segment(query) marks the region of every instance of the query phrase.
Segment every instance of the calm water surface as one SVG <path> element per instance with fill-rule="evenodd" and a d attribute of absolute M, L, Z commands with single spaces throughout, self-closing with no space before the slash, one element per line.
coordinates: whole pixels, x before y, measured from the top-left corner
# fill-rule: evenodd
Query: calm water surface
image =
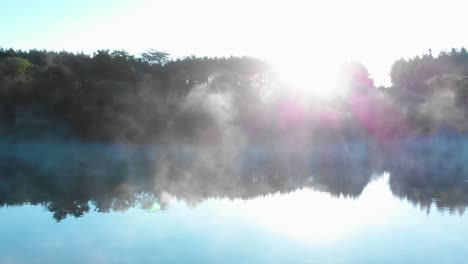
<path fill-rule="evenodd" d="M 464 211 L 467 201 L 465 173 L 464 142 L 441 139 L 420 140 L 403 142 L 396 154 L 391 146 L 377 157 L 375 147 L 369 143 L 330 147 L 320 153 L 297 153 L 272 146 L 249 146 L 239 154 L 210 148 L 112 145 L 70 142 L 4 142 L 0 170 L 0 263 L 465 263 L 468 259 L 468 219 Z M 448 155 L 458 150 L 457 159 Z M 432 155 L 418 155 L 428 150 Z"/>

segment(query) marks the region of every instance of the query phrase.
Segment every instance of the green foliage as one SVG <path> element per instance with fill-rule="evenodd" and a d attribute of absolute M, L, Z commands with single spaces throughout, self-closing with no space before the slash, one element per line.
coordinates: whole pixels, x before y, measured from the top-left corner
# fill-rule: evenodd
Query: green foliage
<path fill-rule="evenodd" d="M 4 75 L 14 77 L 26 77 L 30 70 L 32 66 L 32 64 L 27 59 L 16 57 L 9 57 L 0 60 L 0 70 L 3 76 Z"/>
<path fill-rule="evenodd" d="M 67 122 L 79 136 L 94 138 L 137 141 L 153 140 L 170 133 L 180 134 L 183 139 L 195 134 L 202 135 L 209 130 L 222 134 L 223 125 L 216 119 L 226 111 L 235 113 L 235 122 L 249 134 L 274 136 L 296 128 L 291 128 L 294 124 L 283 124 L 284 106 L 291 90 L 286 84 L 276 81 L 271 67 L 263 61 L 247 57 L 211 58 L 194 56 L 171 60 L 166 52 L 150 50 L 137 57 L 125 51 L 99 50 L 92 55 L 38 50 L 22 51 L 0 49 L 0 101 L 3 105 L 0 111 L 0 120 L 14 120 L 14 110 L 24 107 L 41 106 L 49 118 Z M 342 71 L 349 93 L 347 97 L 337 99 L 329 105 L 312 106 L 318 109 L 311 112 L 303 126 L 313 131 L 318 139 L 334 141 L 337 134 L 344 138 L 363 137 L 370 133 L 378 134 L 387 137 L 404 134 L 403 132 L 428 133 L 444 125 L 468 130 L 468 123 L 464 115 L 468 113 L 468 52 L 463 48 L 433 56 L 431 52 L 409 59 L 401 59 L 395 62 L 390 73 L 393 86 L 376 88 L 365 66 L 358 62 L 349 63 L 343 66 Z M 340 126 L 334 128 L 321 126 L 314 118 L 321 115 L 321 107 L 331 109 L 329 115 L 340 122 Z M 265 103 L 261 98 L 262 85 L 273 89 L 281 88 L 281 97 Z M 224 99 L 229 98 L 229 105 Z"/>
<path fill-rule="evenodd" d="M 182 123 L 185 119 L 180 116 L 179 109 L 185 98 L 197 84 L 209 85 L 209 80 L 220 79 L 226 87 L 238 87 L 240 78 L 266 72 L 268 68 L 265 63 L 251 58 L 198 58 L 192 57 L 171 61 L 167 53 L 151 50 L 136 58 L 125 51 L 99 50 L 92 55 L 32 50 L 28 51 L 0 50 L 0 101 L 5 109 L 0 109 L 0 123 L 7 119 L 14 122 L 15 109 L 38 107 L 44 111 L 49 119 L 68 122 L 79 136 L 100 139 L 108 139 L 136 141 L 153 139 L 168 131 L 168 124 L 175 119 Z M 177 124 L 182 129 L 189 129 L 185 124 Z M 204 123 L 200 120 L 192 120 L 197 125 Z M 214 90 L 220 85 L 212 85 Z"/>

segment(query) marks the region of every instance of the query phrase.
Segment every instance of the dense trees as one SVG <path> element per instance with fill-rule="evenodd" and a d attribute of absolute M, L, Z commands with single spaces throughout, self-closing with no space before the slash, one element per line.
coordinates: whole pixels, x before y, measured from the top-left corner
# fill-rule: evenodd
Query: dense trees
<path fill-rule="evenodd" d="M 224 121 L 241 128 L 243 133 L 254 138 L 258 135 L 275 137 L 285 133 L 284 125 L 291 126 L 291 113 L 295 113 L 295 129 L 307 131 L 324 140 L 331 135 L 340 135 L 345 138 L 364 137 L 392 138 L 412 134 L 424 134 L 448 127 L 462 131 L 468 128 L 465 115 L 468 110 L 468 52 L 464 48 L 434 55 L 430 52 L 411 59 L 401 59 L 395 62 L 391 70 L 392 87 L 377 89 L 364 65 L 356 62 L 345 64 L 340 74 L 342 80 L 339 84 L 346 95 L 327 103 L 292 98 L 287 85 L 278 81 L 271 67 L 262 61 L 251 58 L 226 58 L 188 57 L 172 61 L 166 52 L 149 50 L 138 57 L 123 51 L 99 50 L 92 55 L 34 50 L 20 51 L 0 49 L 0 76 L 1 124 L 11 126 L 21 121 L 19 116 L 27 109 L 43 119 L 68 124 L 77 136 L 93 139 L 132 142 L 153 142 L 166 136 L 179 134 L 187 139 L 208 130 L 219 136 L 220 130 L 228 124 L 220 122 L 222 111 Z M 332 117 L 334 125 L 330 125 L 331 121 L 321 122 Z M 266 93 L 270 96 L 268 100 L 263 99 Z"/>
<path fill-rule="evenodd" d="M 269 69 L 264 62 L 248 58 L 198 58 L 192 57 L 176 60 L 169 60 L 167 53 L 152 50 L 145 52 L 140 59 L 122 51 L 99 50 L 93 56 L 63 52 L 0 50 L 0 89 L 3 108 L 2 114 L 4 121 L 9 120 L 14 123 L 16 113 L 28 107 L 44 112 L 50 120 L 65 122 L 72 126 L 74 132 L 81 136 L 100 139 L 131 140 L 149 140 L 167 131 L 168 125 L 173 123 L 181 111 L 180 106 L 184 99 L 196 85 L 211 85 L 211 90 L 231 88 L 236 89 L 253 84 L 252 78 L 268 73 Z"/>
<path fill-rule="evenodd" d="M 441 128 L 451 127 L 460 131 L 464 131 L 468 128 L 466 122 L 466 115 L 468 108 L 466 101 L 467 83 L 464 78 L 468 75 L 468 54 L 465 48 L 459 50 L 453 49 L 449 52 L 442 52 L 436 57 L 429 53 L 406 60 L 402 59 L 395 62 L 391 70 L 391 78 L 393 85 L 388 90 L 388 95 L 400 108 L 404 110 L 407 117 L 408 122 L 412 124 L 415 129 L 422 133 L 433 132 Z"/>

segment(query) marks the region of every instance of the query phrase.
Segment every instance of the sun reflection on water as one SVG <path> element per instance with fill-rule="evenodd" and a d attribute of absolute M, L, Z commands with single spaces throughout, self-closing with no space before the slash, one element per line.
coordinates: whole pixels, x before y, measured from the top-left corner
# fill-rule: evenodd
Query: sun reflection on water
<path fill-rule="evenodd" d="M 350 198 L 336 198 L 327 193 L 306 189 L 298 190 L 288 194 L 275 194 L 247 201 L 235 201 L 228 207 L 238 210 L 237 214 L 245 217 L 248 222 L 255 223 L 258 227 L 274 233 L 307 242 L 337 240 L 356 233 L 361 229 L 367 229 L 373 225 L 379 225 L 389 222 L 394 222 L 396 217 L 395 210 L 401 203 L 394 198 L 388 187 L 389 174 L 385 174 L 367 186 L 360 197 L 356 199 Z"/>

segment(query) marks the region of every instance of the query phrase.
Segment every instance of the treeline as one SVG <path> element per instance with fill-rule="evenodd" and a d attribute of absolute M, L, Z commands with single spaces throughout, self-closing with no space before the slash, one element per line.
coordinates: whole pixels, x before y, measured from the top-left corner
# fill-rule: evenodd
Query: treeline
<path fill-rule="evenodd" d="M 440 128 L 454 128 L 460 131 L 466 131 L 468 118 L 466 116 L 468 112 L 468 52 L 464 47 L 459 50 L 453 49 L 449 52 L 443 51 L 437 56 L 433 56 L 431 50 L 427 53 L 407 60 L 401 59 L 395 62 L 392 66 L 390 74 L 392 85 L 390 88 L 385 90 L 389 96 L 398 106 L 404 113 L 409 123 L 410 123 L 421 132 L 430 132 Z"/>
<path fill-rule="evenodd" d="M 80 136 L 94 139 L 138 141 L 152 140 L 165 134 L 172 134 L 169 130 L 181 132 L 196 131 L 199 126 L 207 126 L 212 122 L 201 107 L 192 104 L 202 103 L 202 98 L 195 98 L 200 102 L 186 102 L 187 96 L 199 86 L 207 86 L 202 89 L 198 88 L 197 93 L 219 92 L 228 88 L 238 90 L 239 94 L 246 86 L 259 85 L 266 80 L 266 76 L 270 71 L 266 63 L 259 60 L 245 57 L 217 58 L 202 58 L 190 57 L 174 60 L 169 60 L 169 54 L 152 50 L 145 52 L 139 58 L 122 51 L 101 50 L 92 55 L 34 50 L 26 51 L 0 50 L 0 85 L 1 115 L 2 124 L 14 125 L 18 123 L 44 119 L 55 122 L 64 122 L 72 126 L 72 131 Z M 206 97 L 203 93 L 195 96 Z"/>
<path fill-rule="evenodd" d="M 395 62 L 391 70 L 392 85 L 388 87 L 376 87 L 366 68 L 361 63 L 347 63 L 342 70 L 338 90 L 347 91 L 329 101 L 305 100 L 292 93 L 293 89 L 277 79 L 272 67 L 263 61 L 246 57 L 212 58 L 189 57 L 173 60 L 167 53 L 150 50 L 137 57 L 122 51 L 100 50 L 91 55 L 76 53 L 36 50 L 22 51 L 0 49 L 0 126 L 8 130 L 22 124 L 46 121 L 68 125 L 74 136 L 97 140 L 109 140 L 117 142 L 166 142 L 172 140 L 179 142 L 200 142 L 242 138 L 253 141 L 283 138 L 299 139 L 306 143 L 317 142 L 323 143 L 366 138 L 384 140 L 414 135 L 426 135 L 436 133 L 464 133 L 468 128 L 466 115 L 468 108 L 468 52 L 463 48 L 433 56 L 431 52 L 409 59 L 402 59 Z M 311 73 L 309 89 L 324 89 L 314 86 L 313 75 L 318 73 Z"/>

